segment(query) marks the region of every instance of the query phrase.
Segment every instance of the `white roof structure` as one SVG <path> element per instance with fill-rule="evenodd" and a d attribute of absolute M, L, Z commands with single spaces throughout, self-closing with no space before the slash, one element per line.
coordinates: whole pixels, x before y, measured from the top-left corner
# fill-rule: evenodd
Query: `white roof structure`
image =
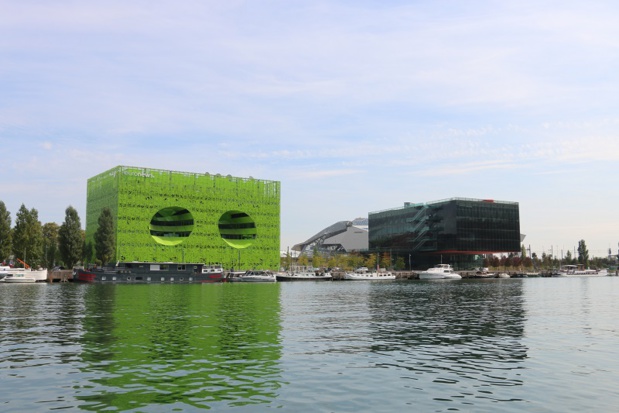
<path fill-rule="evenodd" d="M 324 254 L 367 250 L 369 245 L 368 236 L 368 218 L 357 218 L 352 221 L 340 221 L 324 229 L 304 242 L 293 246 L 292 250 L 311 257 L 315 250 Z"/>

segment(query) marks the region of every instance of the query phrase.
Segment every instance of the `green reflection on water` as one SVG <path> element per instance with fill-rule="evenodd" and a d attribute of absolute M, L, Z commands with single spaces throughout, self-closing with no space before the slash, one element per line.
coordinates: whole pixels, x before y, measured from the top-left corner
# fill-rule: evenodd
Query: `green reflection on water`
<path fill-rule="evenodd" d="M 183 404 L 204 408 L 223 402 L 229 406 L 270 402 L 275 398 L 280 387 L 280 369 L 278 363 L 281 356 L 280 333 L 280 290 L 278 284 L 239 284 L 213 285 L 91 285 L 85 296 L 85 314 L 81 358 L 86 364 L 82 371 L 86 372 L 89 381 L 78 387 L 77 398 L 87 403 L 80 408 L 88 410 L 127 410 L 152 405 Z"/>

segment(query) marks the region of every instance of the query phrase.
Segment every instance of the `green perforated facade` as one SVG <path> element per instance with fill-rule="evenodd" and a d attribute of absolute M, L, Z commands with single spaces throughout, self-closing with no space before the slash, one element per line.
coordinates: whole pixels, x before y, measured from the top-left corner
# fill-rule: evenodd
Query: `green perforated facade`
<path fill-rule="evenodd" d="M 198 173 L 182 172 L 123 166 L 119 166 L 88 179 L 87 188 L 86 243 L 93 245 L 99 217 L 103 208 L 109 208 L 114 218 L 116 238 L 116 255 L 113 261 L 130 262 L 165 262 L 219 264 L 228 269 L 277 269 L 279 265 L 280 215 L 280 182 L 273 181 Z"/>

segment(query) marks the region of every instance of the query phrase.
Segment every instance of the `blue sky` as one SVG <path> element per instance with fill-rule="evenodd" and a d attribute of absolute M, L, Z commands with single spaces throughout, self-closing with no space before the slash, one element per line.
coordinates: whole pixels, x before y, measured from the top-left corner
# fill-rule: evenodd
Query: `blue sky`
<path fill-rule="evenodd" d="M 495 199 L 520 202 L 521 232 L 527 235 L 524 243 L 537 253 L 573 250 L 583 238 L 592 255 L 605 256 L 611 247 L 616 254 L 619 238 L 617 170 L 619 166 L 619 6 L 613 1 L 309 1 L 70 1 L 0 0 L 0 148 L 2 152 L 0 196 L 14 218 L 21 204 L 38 210 L 40 221 L 63 223 L 66 206 L 76 207 L 84 225 L 86 179 L 117 165 L 220 174 L 282 181 L 281 249 L 301 242 L 332 223 L 400 206 L 405 202 L 427 202 L 455 197 Z"/>

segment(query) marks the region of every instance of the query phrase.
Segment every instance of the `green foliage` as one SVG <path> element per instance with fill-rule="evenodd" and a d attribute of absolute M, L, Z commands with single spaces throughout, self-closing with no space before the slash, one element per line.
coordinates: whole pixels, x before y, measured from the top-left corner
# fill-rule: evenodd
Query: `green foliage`
<path fill-rule="evenodd" d="M 348 257 L 347 264 L 347 269 L 355 269 L 361 267 L 365 265 L 365 260 L 363 256 L 357 253 L 353 253 Z"/>
<path fill-rule="evenodd" d="M 83 250 L 84 242 L 80 219 L 76 210 L 70 205 L 65 211 L 65 219 L 59 230 L 59 247 L 62 260 L 67 268 L 72 268 L 81 259 Z"/>
<path fill-rule="evenodd" d="M 584 264 L 585 268 L 589 266 L 589 253 L 584 240 L 580 240 L 578 244 L 578 263 L 580 264 Z"/>
<path fill-rule="evenodd" d="M 84 239 L 83 247 L 82 252 L 82 262 L 85 263 L 90 263 L 94 261 L 95 256 L 93 243 L 85 241 L 85 236 L 84 232 L 82 232 Z"/>
<path fill-rule="evenodd" d="M 0 201 L 0 263 L 8 259 L 11 254 L 12 248 L 12 240 L 11 219 L 10 214 L 7 210 L 4 202 Z"/>
<path fill-rule="evenodd" d="M 291 257 L 289 253 L 282 257 L 280 257 L 280 268 L 288 269 L 290 267 Z"/>
<path fill-rule="evenodd" d="M 16 220 L 13 232 L 13 253 L 16 258 L 20 258 L 32 267 L 35 268 L 44 264 L 43 255 L 43 235 L 42 226 L 38 218 L 38 211 L 35 209 L 28 210 L 23 203 L 16 215 Z"/>
<path fill-rule="evenodd" d="M 375 269 L 377 263 L 377 259 L 376 254 L 370 254 L 365 260 L 363 265 L 370 269 Z"/>
<path fill-rule="evenodd" d="M 309 263 L 308 257 L 305 255 L 303 254 L 299 256 L 297 260 L 297 264 L 300 266 L 307 266 Z"/>
<path fill-rule="evenodd" d="M 43 236 L 44 260 L 44 264 L 46 268 L 53 268 L 58 261 L 60 257 L 58 246 L 58 238 L 59 228 L 58 224 L 54 223 L 47 223 L 42 226 Z"/>
<path fill-rule="evenodd" d="M 398 256 L 396 260 L 395 265 L 394 267 L 396 271 L 400 271 L 406 269 L 406 264 L 403 257 L 399 256 Z"/>
<path fill-rule="evenodd" d="M 113 217 L 109 208 L 103 208 L 98 219 L 98 227 L 94 234 L 96 258 L 104 265 L 110 262 L 115 256 L 115 238 Z"/>
<path fill-rule="evenodd" d="M 568 265 L 573 263 L 573 261 L 572 254 L 570 250 L 567 250 L 566 255 L 563 263 Z"/>
<path fill-rule="evenodd" d="M 380 267 L 383 268 L 390 269 L 392 265 L 391 262 L 391 254 L 387 252 L 384 252 L 380 257 Z"/>
<path fill-rule="evenodd" d="M 322 268 L 324 264 L 324 259 L 320 254 L 318 251 L 314 251 L 314 253 L 312 259 L 312 264 L 314 268 Z"/>

